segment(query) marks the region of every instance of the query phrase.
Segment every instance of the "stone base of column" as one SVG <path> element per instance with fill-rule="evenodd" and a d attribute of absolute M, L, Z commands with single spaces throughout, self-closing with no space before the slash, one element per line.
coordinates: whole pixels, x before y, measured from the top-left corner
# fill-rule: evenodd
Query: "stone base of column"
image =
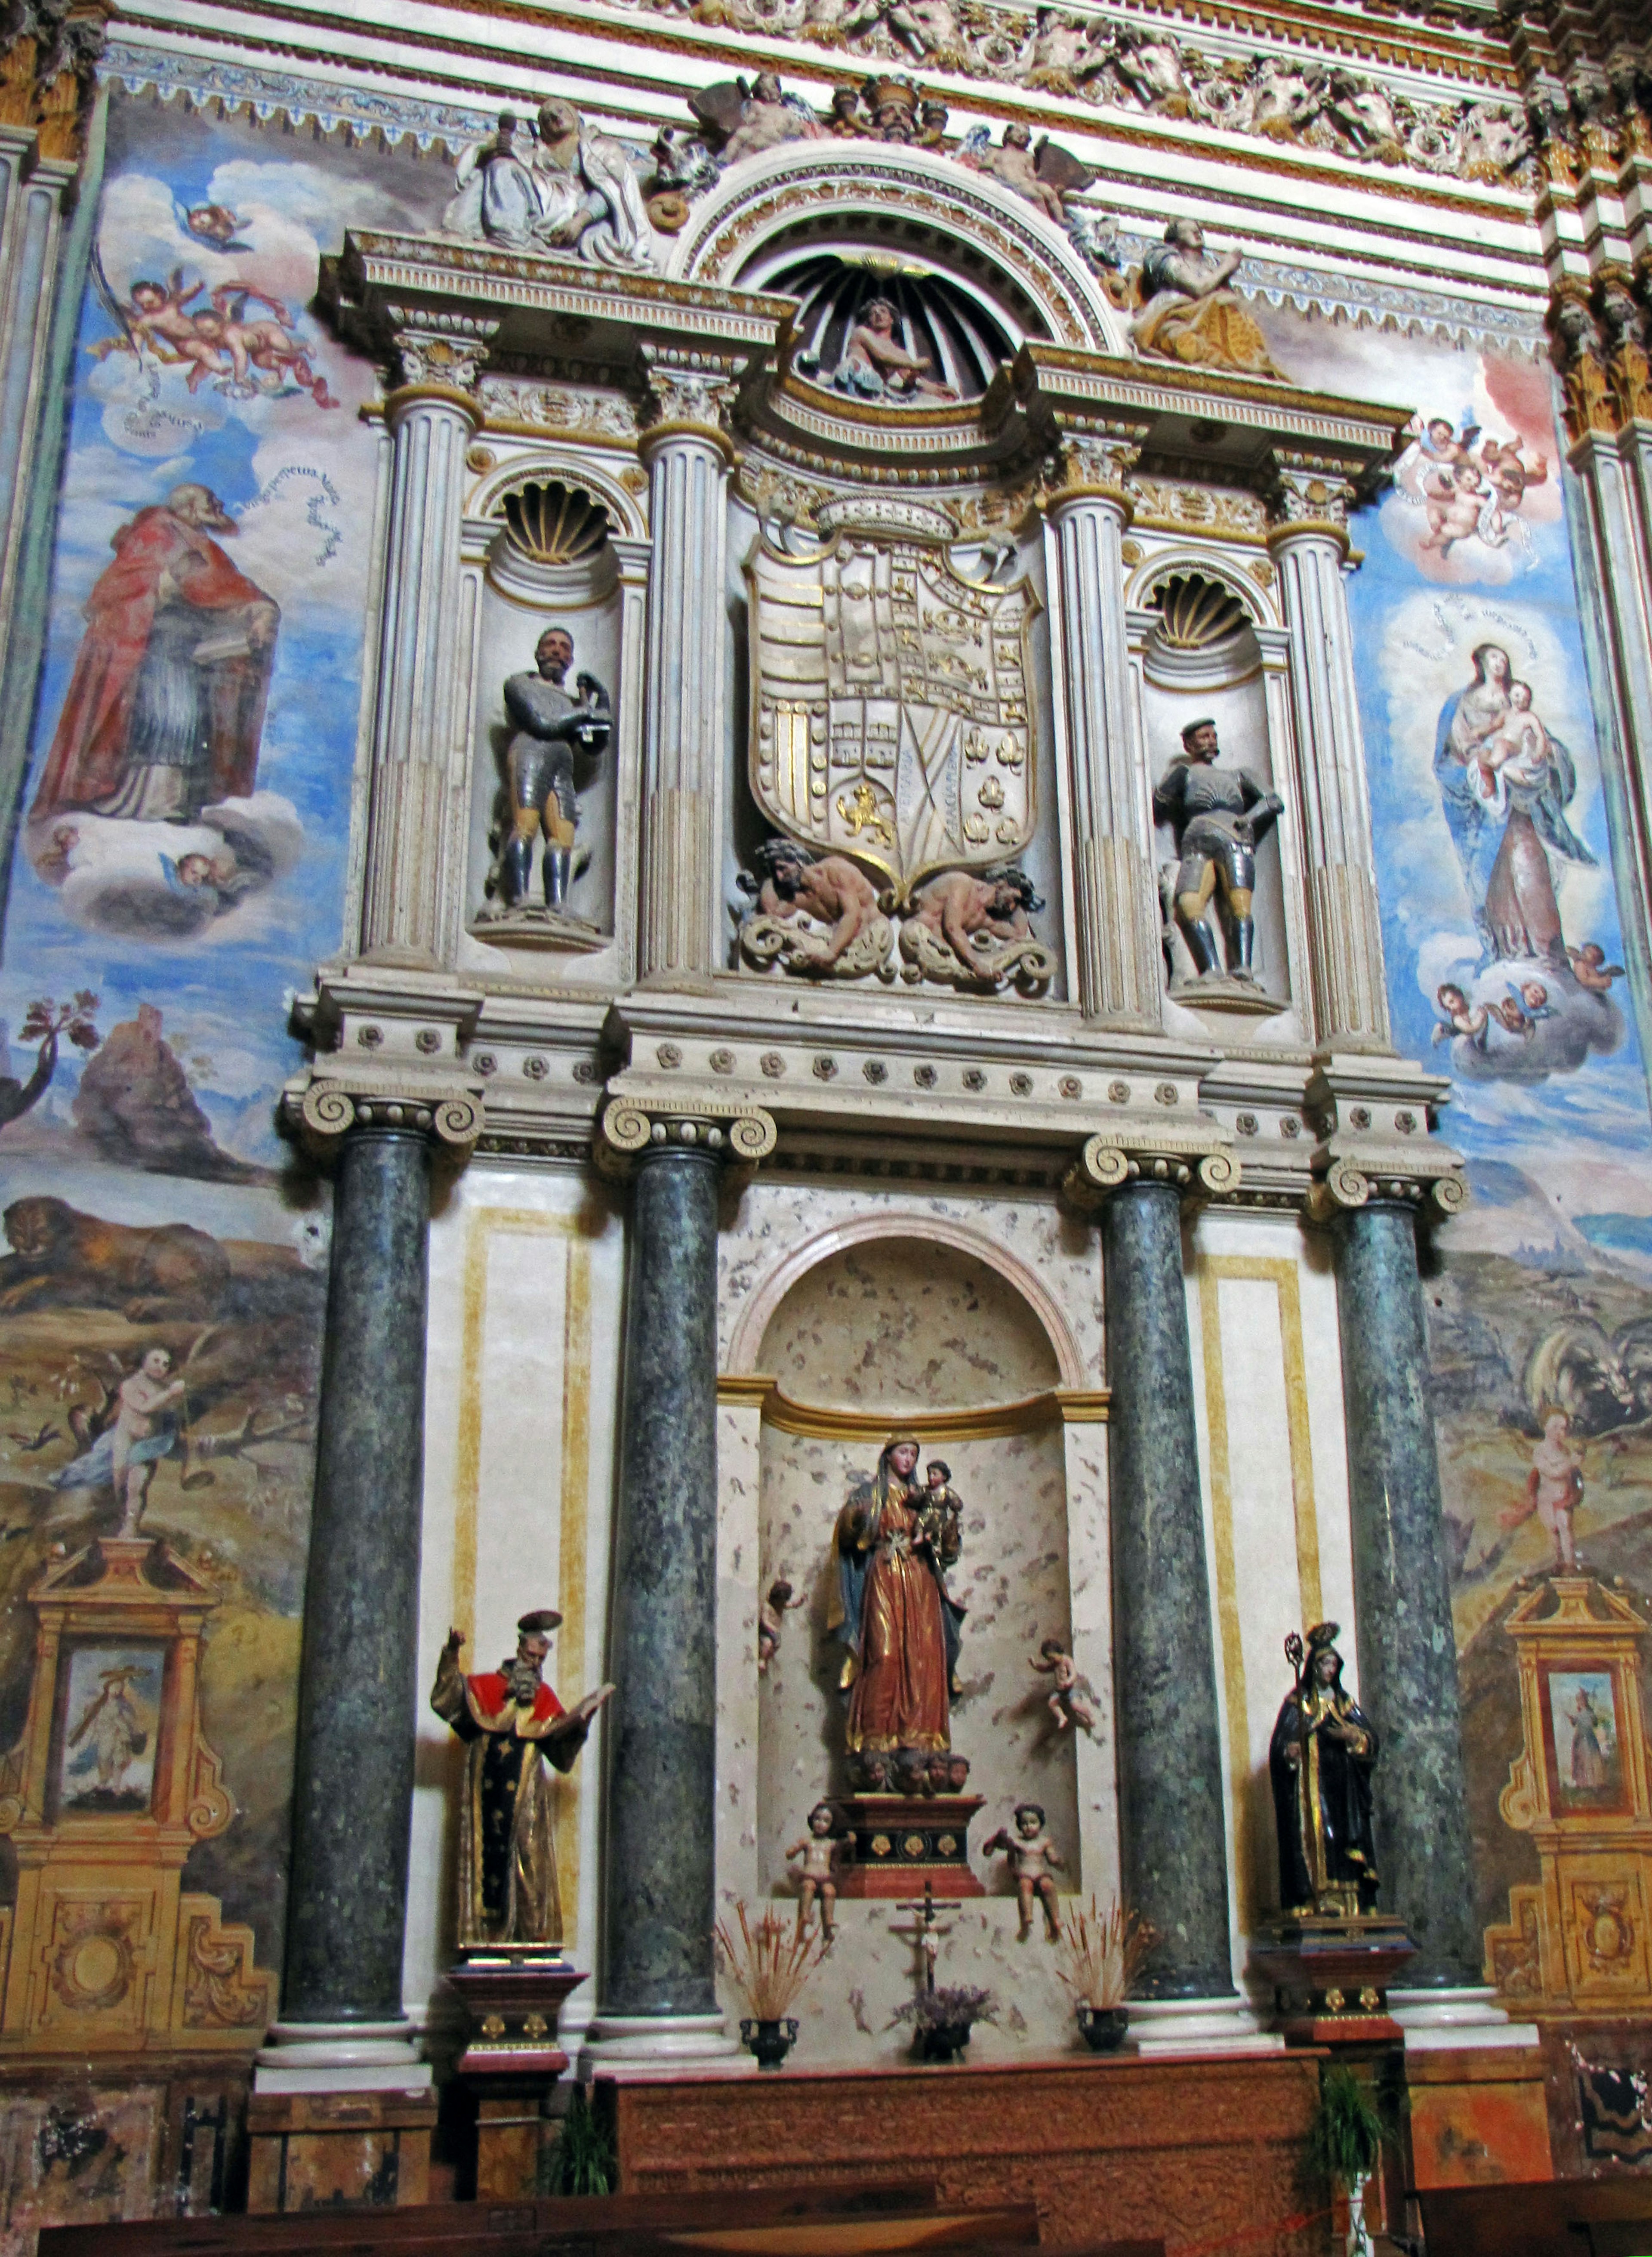
<path fill-rule="evenodd" d="M 419 2057 L 413 2023 L 405 2020 L 378 2023 L 278 2022 L 270 2026 L 265 2043 L 255 2058 L 253 2088 L 256 2093 L 280 2095 L 426 2090 L 432 2084 L 432 2066 Z"/>
<path fill-rule="evenodd" d="M 756 2059 L 744 2051 L 722 2015 L 621 2016 L 599 2013 L 589 2024 L 579 2058 L 578 2075 L 582 2082 L 594 2075 L 618 2078 L 685 2075 L 738 2076 L 756 2070 Z"/>
<path fill-rule="evenodd" d="M 1536 2024 L 1513 2022 L 1492 1986 L 1465 1986 L 1458 1988 L 1390 1989 L 1387 1999 L 1388 2013 L 1401 2028 L 1406 2050 L 1437 2050 L 1536 2046 L 1542 2041 Z"/>
<path fill-rule="evenodd" d="M 1284 2037 L 1265 2028 L 1260 2013 L 1240 1997 L 1128 2001 L 1129 2033 L 1142 2059 L 1205 2055 L 1267 2054 L 1284 2050 Z"/>

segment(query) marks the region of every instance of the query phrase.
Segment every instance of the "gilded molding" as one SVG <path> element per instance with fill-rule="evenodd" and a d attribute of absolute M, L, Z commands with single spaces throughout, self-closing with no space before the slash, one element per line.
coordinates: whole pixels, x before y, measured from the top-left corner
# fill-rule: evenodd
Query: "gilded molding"
<path fill-rule="evenodd" d="M 762 1375 L 720 1374 L 717 1390 L 721 1408 L 758 1410 L 764 1424 L 800 1437 L 863 1442 L 883 1439 L 898 1428 L 927 1441 L 994 1439 L 1035 1431 L 1055 1425 L 1106 1423 L 1110 1412 L 1109 1390 L 1056 1387 L 1013 1402 L 916 1412 L 905 1407 L 892 1412 L 859 1406 L 806 1404 L 787 1396 L 775 1379 Z"/>

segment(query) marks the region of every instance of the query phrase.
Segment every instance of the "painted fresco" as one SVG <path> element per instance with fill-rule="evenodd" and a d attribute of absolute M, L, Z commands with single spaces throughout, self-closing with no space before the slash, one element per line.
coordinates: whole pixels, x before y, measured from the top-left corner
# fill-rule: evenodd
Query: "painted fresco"
<path fill-rule="evenodd" d="M 1417 407 L 1392 485 L 1353 528 L 1364 561 L 1350 578 L 1394 1044 L 1452 1079 L 1440 1132 L 1466 1155 L 1472 1202 L 1437 1238 L 1426 1270 L 1436 1418 L 1458 1638 L 1480 1917 L 1488 1927 L 1507 1921 L 1509 1888 L 1538 1879 L 1537 1853 L 1498 1810 L 1524 1738 L 1514 1644 L 1503 1627 L 1536 1576 L 1575 1569 L 1652 1592 L 1652 1124 L 1631 1001 L 1567 532 L 1550 374 L 1544 361 L 1421 346 L 1295 324 L 1293 364 L 1308 382 Z M 1550 1723 L 1557 1743 L 1592 1768 L 1570 1716 Z M 1603 1767 L 1617 1760 L 1609 1710 L 1592 1728 Z"/>
<path fill-rule="evenodd" d="M 276 1093 L 298 1058 L 281 1003 L 340 943 L 378 442 L 357 414 L 376 381 L 314 318 L 318 264 L 350 223 L 421 224 L 445 185 L 441 166 L 117 100 L 81 335 L 45 666 L 0 973 L 0 1737 L 11 1745 L 25 1716 L 36 1624 L 26 1600 L 53 1552 L 123 1527 L 160 1539 L 217 1593 L 202 1652 L 203 1723 L 238 1808 L 229 1830 L 192 1853 L 184 1886 L 214 1893 L 254 1931 L 258 1964 L 278 1968 L 324 1284 L 328 1206 L 274 1128 Z M 152 1652 L 77 1652 L 55 1792 L 67 1810 L 145 1808 L 156 1749 Z"/>

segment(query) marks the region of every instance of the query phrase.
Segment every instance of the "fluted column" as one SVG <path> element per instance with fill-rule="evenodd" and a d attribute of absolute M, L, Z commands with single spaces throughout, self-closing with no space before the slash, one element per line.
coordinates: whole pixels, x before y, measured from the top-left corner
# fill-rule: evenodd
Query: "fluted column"
<path fill-rule="evenodd" d="M 707 981 L 713 966 L 717 922 L 716 814 L 729 733 L 725 670 L 726 482 L 733 451 L 720 425 L 743 362 L 724 358 L 696 366 L 644 347 L 658 417 L 640 442 L 650 476 L 652 560 L 648 597 L 646 711 L 640 848 L 637 973 L 646 985 L 696 987 Z"/>
<path fill-rule="evenodd" d="M 462 522 L 468 447 L 481 414 L 470 393 L 496 323 L 464 320 L 435 329 L 399 332 L 395 348 L 405 381 L 385 400 L 394 450 L 378 669 L 372 784 L 361 937 L 363 951 L 395 946 L 433 958 L 439 954 L 444 881 L 463 813 L 451 781 L 464 762 L 456 711 Z"/>
<path fill-rule="evenodd" d="M 1338 1051 L 1387 1050 L 1390 1037 L 1366 780 L 1356 689 L 1352 635 L 1343 577 L 1349 546 L 1345 518 L 1356 494 L 1338 465 L 1276 455 L 1269 546 L 1280 579 L 1283 610 L 1290 638 L 1289 672 L 1299 764 L 1315 1037 L 1321 1047 Z"/>
<path fill-rule="evenodd" d="M 1158 1027 L 1162 967 L 1145 774 L 1131 704 L 1121 541 L 1133 509 L 1124 482 L 1139 450 L 1124 440 L 1091 438 L 1070 441 L 1067 451 L 1069 483 L 1051 499 L 1048 514 L 1055 544 L 1055 675 L 1077 824 L 1076 857 L 1080 995 L 1085 1019 L 1113 1027 Z"/>
<path fill-rule="evenodd" d="M 1406 1974 L 1407 1992 L 1471 1988 L 1480 1980 L 1467 1801 L 1463 1763 L 1455 1639 L 1442 1532 L 1442 1504 L 1434 1433 L 1426 1397 L 1428 1350 L 1417 1259 L 1414 1200 L 1397 1179 L 1388 1192 L 1343 1172 L 1343 1195 L 1364 1200 L 1336 1206 L 1332 1221 L 1347 1438 L 1360 1702 L 1382 1734 L 1381 1757 L 1373 1774 L 1375 1836 L 1382 1904 L 1405 1920 L 1418 1953 Z"/>
<path fill-rule="evenodd" d="M 609 1671 L 617 1686 L 607 1727 L 605 1937 L 599 2006 L 588 2047 L 594 2059 L 681 2058 L 733 2052 L 717 2007 L 714 1967 L 717 1667 L 717 1274 L 718 1176 L 730 1156 L 758 1158 L 774 1144 L 773 1122 L 755 1111 L 735 1120 L 655 1116 L 625 1102 L 610 1103 L 599 1132 L 599 1155 L 611 1171 L 629 1163 L 632 1177 L 619 1429 L 619 1477 Z"/>
<path fill-rule="evenodd" d="M 1652 939 L 1644 905 L 1652 899 L 1652 783 L 1648 780 L 1652 733 L 1652 251 L 1647 251 L 1633 280 L 1642 304 L 1637 308 L 1623 270 L 1608 271 L 1599 284 L 1569 278 L 1557 284 L 1548 317 L 1564 387 L 1569 465 L 1576 473 L 1580 539 L 1574 542 L 1574 564 L 1585 591 L 1579 612 L 1607 811 L 1612 861 L 1621 912 L 1628 993 L 1643 1051 L 1652 1048 Z"/>

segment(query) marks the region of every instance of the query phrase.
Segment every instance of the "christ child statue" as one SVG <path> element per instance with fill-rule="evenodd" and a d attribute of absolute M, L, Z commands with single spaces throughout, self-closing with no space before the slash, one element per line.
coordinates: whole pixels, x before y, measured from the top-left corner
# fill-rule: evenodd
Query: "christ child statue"
<path fill-rule="evenodd" d="M 811 1909 L 818 1898 L 823 1941 L 829 1946 L 835 1937 L 834 1917 L 837 1892 L 834 1876 L 835 1843 L 831 1836 L 835 1815 L 830 1805 L 822 1801 L 809 1814 L 808 1833 L 784 1852 L 788 1861 L 801 1856 L 798 1927 L 800 1933 L 807 1928 Z"/>
<path fill-rule="evenodd" d="M 1017 1806 L 1014 1815 L 1015 1835 L 1002 1828 L 984 1845 L 987 1856 L 1001 1851 L 1008 1855 L 1015 1881 L 1020 1909 L 1020 1936 L 1024 1942 L 1031 1933 L 1034 1897 L 1042 1904 L 1048 1940 L 1053 1943 L 1060 1940 L 1055 1886 L 1051 1869 L 1062 1870 L 1064 1863 L 1045 1832 L 1045 1813 L 1042 1806 L 1028 1801 Z"/>

